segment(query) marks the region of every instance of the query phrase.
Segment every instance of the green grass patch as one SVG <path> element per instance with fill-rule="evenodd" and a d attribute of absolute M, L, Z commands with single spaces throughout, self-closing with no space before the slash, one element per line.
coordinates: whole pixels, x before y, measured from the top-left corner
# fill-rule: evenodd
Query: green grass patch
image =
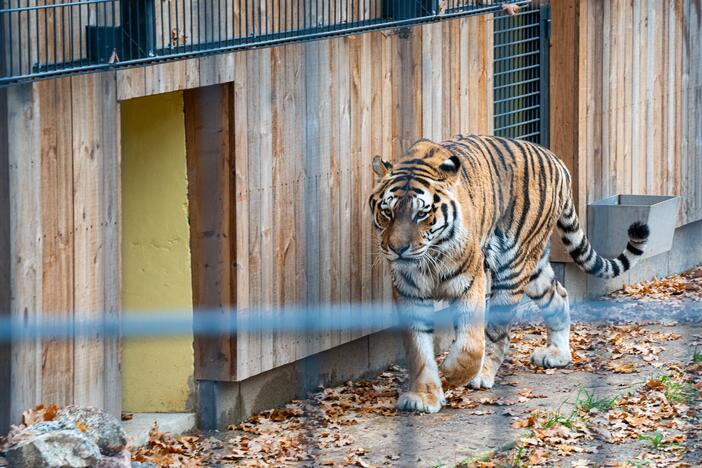
<path fill-rule="evenodd" d="M 602 411 L 607 411 L 616 407 L 618 397 L 603 397 L 597 396 L 594 390 L 591 392 L 581 386 L 576 399 L 575 405 L 577 409 L 584 412 L 588 412 L 594 409 Z"/>
<path fill-rule="evenodd" d="M 650 465 L 650 461 L 646 460 L 629 460 L 625 463 L 628 465 L 631 465 L 635 467 L 639 468 Z"/>
<path fill-rule="evenodd" d="M 664 386 L 663 394 L 670 403 L 690 403 L 697 395 L 697 390 L 690 384 L 673 380 L 669 375 L 662 375 L 659 380 Z"/>
<path fill-rule="evenodd" d="M 651 448 L 657 450 L 661 448 L 665 445 L 664 442 L 665 436 L 661 432 L 657 431 L 651 434 L 643 434 L 639 436 L 639 440 L 643 441 L 646 444 Z"/>

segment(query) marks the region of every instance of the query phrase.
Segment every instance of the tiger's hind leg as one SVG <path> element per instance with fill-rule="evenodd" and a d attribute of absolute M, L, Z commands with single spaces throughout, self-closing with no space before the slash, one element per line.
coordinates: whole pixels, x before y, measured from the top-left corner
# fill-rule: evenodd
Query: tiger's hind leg
<path fill-rule="evenodd" d="M 485 353 L 481 369 L 477 376 L 470 381 L 469 387 L 477 389 L 484 388 L 493 388 L 496 374 L 504 359 L 509 349 L 509 335 L 511 324 L 514 314 L 514 306 L 508 305 L 497 305 L 490 307 L 487 313 L 487 321 L 485 331 Z"/>
<path fill-rule="evenodd" d="M 526 293 L 541 309 L 547 329 L 547 346 L 537 349 L 532 355 L 531 360 L 534 364 L 544 368 L 563 367 L 571 363 L 571 353 L 569 344 L 570 328 L 570 317 L 568 296 L 566 290 L 556 279 L 550 263 L 542 260 L 539 264 L 526 289 Z"/>

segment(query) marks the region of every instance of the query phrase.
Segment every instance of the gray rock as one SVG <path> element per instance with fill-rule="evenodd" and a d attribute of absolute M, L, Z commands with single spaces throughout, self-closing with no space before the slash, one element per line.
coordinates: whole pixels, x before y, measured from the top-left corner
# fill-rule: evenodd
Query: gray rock
<path fill-rule="evenodd" d="M 80 423 L 85 426 L 85 434 L 97 444 L 102 454 L 108 456 L 112 456 L 119 455 L 125 448 L 127 444 L 127 439 L 125 431 L 118 420 L 107 412 L 94 408 L 87 407 L 67 406 L 59 411 L 56 417 L 58 422 L 72 428 L 77 426 Z"/>
<path fill-rule="evenodd" d="M 124 450 L 117 455 L 113 456 L 103 456 L 97 463 L 95 468 L 131 468 L 131 457 L 129 451 Z"/>
<path fill-rule="evenodd" d="M 10 467 L 25 468 L 79 468 L 95 466 L 101 456 L 98 446 L 83 433 L 74 429 L 61 429 L 48 432 L 32 432 L 30 426 L 25 434 L 20 434 L 15 443 L 8 448 L 6 454 Z"/>
<path fill-rule="evenodd" d="M 131 468 L 157 468 L 157 465 L 154 464 L 150 462 L 132 462 L 131 464 Z"/>

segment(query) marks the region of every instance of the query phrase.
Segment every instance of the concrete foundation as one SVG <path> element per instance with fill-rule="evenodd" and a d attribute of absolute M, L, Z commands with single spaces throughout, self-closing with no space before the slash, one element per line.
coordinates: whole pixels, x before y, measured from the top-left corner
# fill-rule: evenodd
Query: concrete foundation
<path fill-rule="evenodd" d="M 198 416 L 198 428 L 203 429 L 224 429 L 230 424 L 238 423 L 254 413 L 279 406 L 291 400 L 305 397 L 308 392 L 317 390 L 321 386 L 334 386 L 349 380 L 374 375 L 386 368 L 390 363 L 400 361 L 404 355 L 400 334 L 393 331 L 384 331 L 364 337 L 293 363 L 272 370 L 239 382 L 199 381 L 198 390 L 199 411 Z"/>
<path fill-rule="evenodd" d="M 403 361 L 404 353 L 400 334 L 391 330 L 373 334 L 291 364 L 278 368 L 239 382 L 200 381 L 198 386 L 199 414 L 199 428 L 204 429 L 224 429 L 227 425 L 236 423 L 257 412 L 279 406 L 291 400 L 304 397 L 307 392 L 315 390 L 320 386 L 330 386 L 377 373 L 387 367 L 390 363 Z M 614 280 L 605 281 L 586 275 L 573 264 L 554 263 L 554 269 L 574 300 L 603 295 L 627 284 L 681 272 L 702 263 L 702 221 L 677 228 L 672 251 L 644 260 L 630 272 Z M 451 333 L 437 334 L 436 345 L 437 352 L 448 347 L 451 341 Z"/>
<path fill-rule="evenodd" d="M 149 432 L 155 423 L 158 425 L 159 431 L 177 435 L 189 432 L 195 428 L 196 421 L 196 417 L 194 413 L 134 413 L 132 419 L 127 421 L 122 421 L 123 426 L 132 446 L 137 447 L 144 445 L 149 441 Z"/>

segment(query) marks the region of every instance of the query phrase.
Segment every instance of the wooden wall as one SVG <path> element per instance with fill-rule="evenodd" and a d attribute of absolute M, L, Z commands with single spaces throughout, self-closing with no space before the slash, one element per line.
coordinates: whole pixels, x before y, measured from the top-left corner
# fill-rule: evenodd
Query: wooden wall
<path fill-rule="evenodd" d="M 120 314 L 120 187 L 119 110 L 114 72 L 51 80 L 4 89 L 0 94 L 0 216 L 2 222 L 0 274 L 3 283 L 0 310 L 25 324 L 75 320 L 75 329 L 79 332 L 82 323 Z M 9 422 L 18 423 L 22 411 L 39 403 L 76 404 L 99 406 L 119 414 L 121 399 L 119 338 L 83 335 L 75 340 L 38 339 L 6 346 L 0 354 L 0 366 L 8 375 L 0 393 L 0 407 L 6 411 L 0 420 L 0 433 L 6 429 Z"/>
<path fill-rule="evenodd" d="M 611 1 L 591 1 L 587 13 L 588 30 L 587 105 L 587 172 L 588 202 L 618 193 L 676 194 L 682 196 L 679 224 L 702 219 L 702 59 L 702 19 L 699 0 L 651 0 Z"/>
<path fill-rule="evenodd" d="M 564 0 L 552 3 L 553 19 L 551 78 L 551 124 L 552 146 L 566 161 L 575 175 L 580 214 L 584 218 L 586 203 L 619 193 L 680 195 L 682 199 L 678 220 L 679 225 L 702 219 L 702 76 L 702 1 L 694 0 Z"/>
<path fill-rule="evenodd" d="M 377 260 L 366 199 L 374 182 L 369 160 L 377 153 L 393 160 L 420 137 L 445 138 L 463 132 L 490 132 L 492 123 L 492 17 L 483 16 L 444 22 L 396 31 L 388 31 L 239 53 L 234 56 L 232 84 L 195 89 L 185 93 L 186 129 L 189 166 L 193 284 L 196 305 L 221 310 L 236 304 L 241 315 L 260 305 L 279 305 L 375 302 L 390 299 L 390 289 L 385 262 Z M 360 337 L 370 331 L 361 329 L 300 336 L 278 333 L 253 333 L 196 341 L 196 372 L 199 379 L 240 380 Z"/>

